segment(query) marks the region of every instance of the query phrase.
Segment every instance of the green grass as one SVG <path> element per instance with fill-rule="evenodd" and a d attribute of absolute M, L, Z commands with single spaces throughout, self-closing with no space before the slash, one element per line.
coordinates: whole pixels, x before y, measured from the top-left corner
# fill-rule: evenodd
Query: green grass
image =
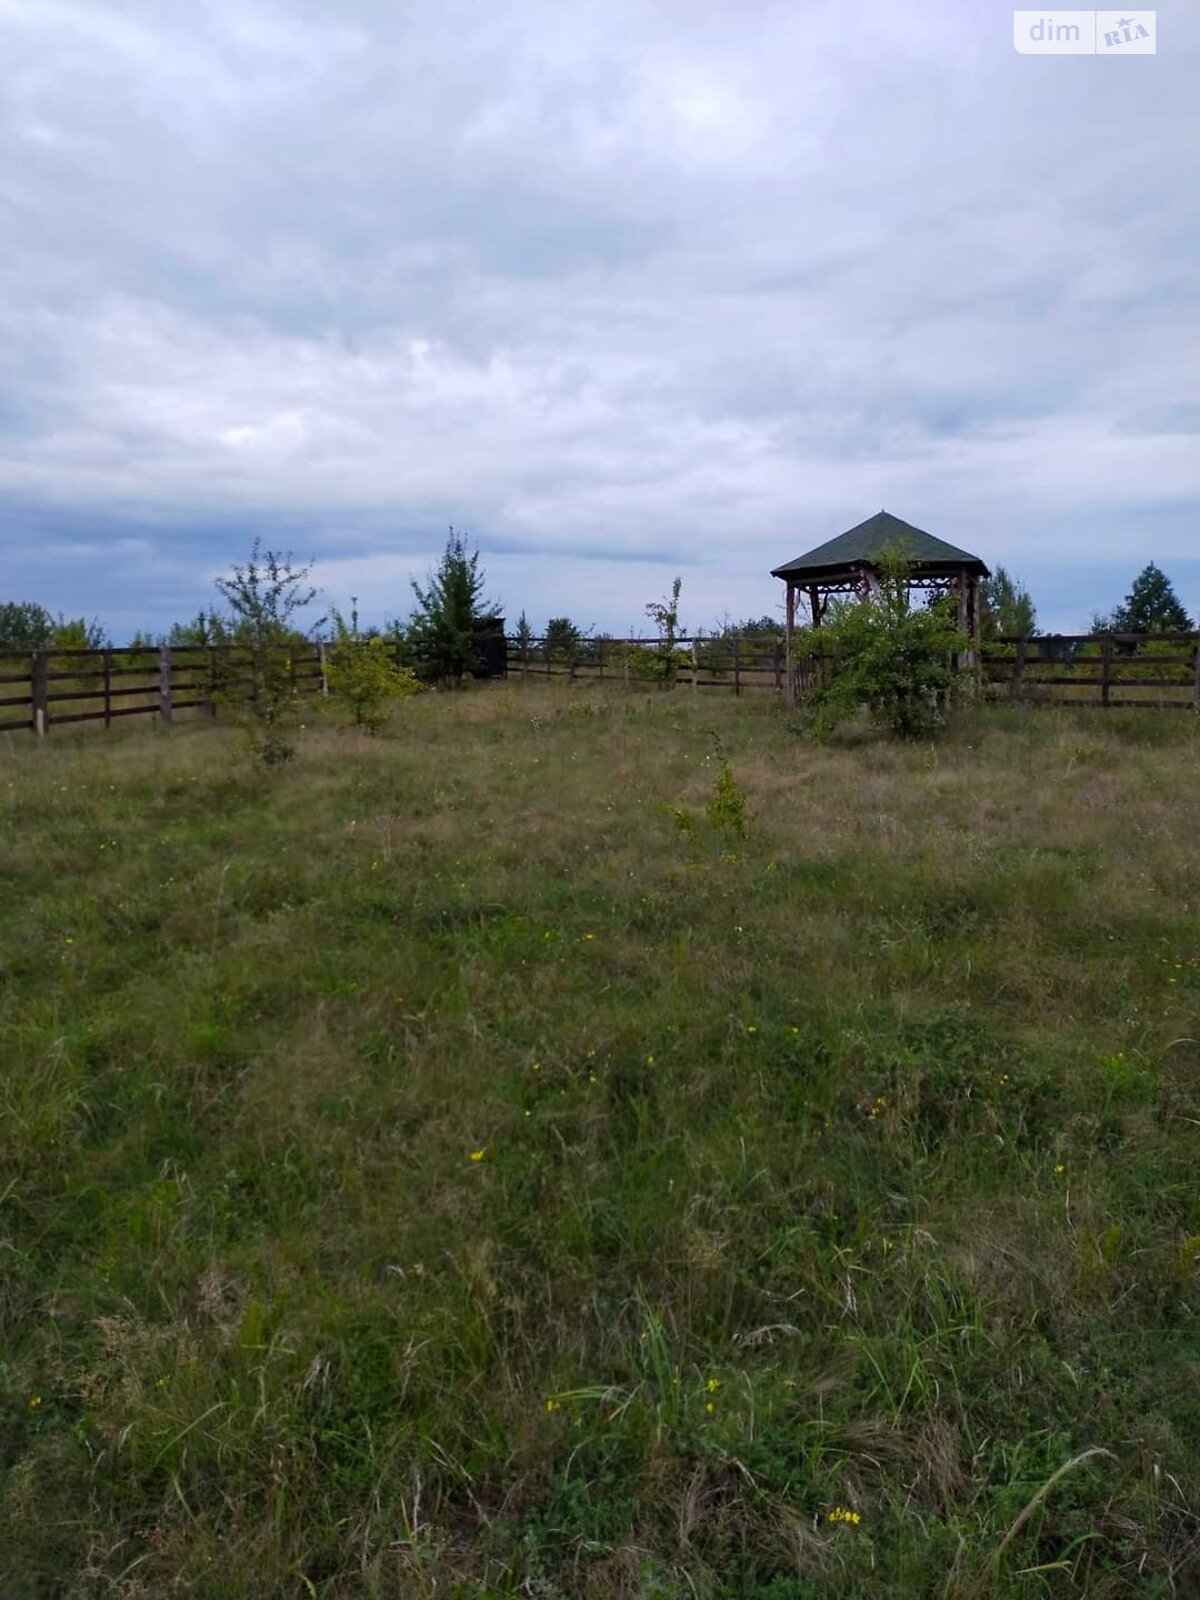
<path fill-rule="evenodd" d="M 588 1596 L 652 1600 L 799 1600 L 808 1597 L 1196 1594 L 1200 1441 L 1200 860 L 1196 832 L 1200 742 L 1190 717 L 988 712 L 934 750 L 855 738 L 818 751 L 768 701 L 552 687 L 421 698 L 378 740 L 310 725 L 295 764 L 267 779 L 246 771 L 233 735 L 205 725 L 7 740 L 0 753 L 0 1595 L 41 1597 Z M 715 730 L 749 806 L 746 840 L 714 832 Z"/>

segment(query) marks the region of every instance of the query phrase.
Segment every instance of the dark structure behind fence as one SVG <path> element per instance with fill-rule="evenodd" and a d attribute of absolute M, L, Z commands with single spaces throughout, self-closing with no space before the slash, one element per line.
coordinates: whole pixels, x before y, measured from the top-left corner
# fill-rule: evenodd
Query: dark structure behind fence
<path fill-rule="evenodd" d="M 46 733 L 56 726 L 152 716 L 167 724 L 186 711 L 215 716 L 219 702 L 249 689 L 250 653 L 238 646 L 141 647 L 0 653 L 0 730 Z M 507 676 L 525 684 L 557 679 L 639 689 L 722 690 L 738 695 L 755 692 L 803 695 L 825 668 L 820 654 L 794 654 L 789 668 L 783 634 L 645 639 L 580 638 L 564 648 L 541 640 L 491 635 L 480 659 L 478 677 Z M 1061 635 L 985 641 L 976 675 L 979 692 L 990 701 L 1087 707 L 1200 710 L 1200 633 L 1166 635 Z M 327 691 L 325 645 L 300 646 L 288 655 L 289 671 L 298 694 Z"/>

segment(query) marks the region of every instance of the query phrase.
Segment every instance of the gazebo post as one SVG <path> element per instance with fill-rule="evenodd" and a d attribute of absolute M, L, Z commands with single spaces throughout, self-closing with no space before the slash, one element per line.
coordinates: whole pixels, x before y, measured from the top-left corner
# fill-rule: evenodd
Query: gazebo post
<path fill-rule="evenodd" d="M 980 626 L 978 596 L 979 578 L 964 567 L 956 576 L 955 583 L 957 594 L 957 629 L 969 642 L 959 655 L 958 668 L 964 671 L 972 668 L 977 664 Z"/>
<path fill-rule="evenodd" d="M 786 681 L 786 702 L 789 708 L 795 705 L 795 686 L 792 665 L 792 641 L 795 622 L 796 587 L 790 580 L 786 582 L 786 659 L 785 663 Z"/>

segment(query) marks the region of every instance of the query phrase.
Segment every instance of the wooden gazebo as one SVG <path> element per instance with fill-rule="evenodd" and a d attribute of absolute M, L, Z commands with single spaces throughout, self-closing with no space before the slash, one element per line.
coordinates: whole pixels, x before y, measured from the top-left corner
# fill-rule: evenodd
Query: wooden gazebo
<path fill-rule="evenodd" d="M 883 510 L 860 524 L 773 570 L 772 574 L 786 584 L 788 657 L 790 669 L 792 637 L 797 622 L 797 596 L 806 595 L 812 627 L 819 627 L 832 597 L 867 596 L 878 587 L 881 554 L 887 549 L 902 550 L 909 565 L 908 587 L 936 595 L 944 594 L 956 597 L 959 630 L 977 643 L 979 636 L 979 585 L 990 571 L 981 559 Z M 790 695 L 793 674 L 788 670 Z"/>

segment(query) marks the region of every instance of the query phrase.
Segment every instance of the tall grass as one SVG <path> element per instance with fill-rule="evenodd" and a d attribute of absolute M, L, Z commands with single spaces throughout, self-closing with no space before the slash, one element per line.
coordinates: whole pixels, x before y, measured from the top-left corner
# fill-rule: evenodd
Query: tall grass
<path fill-rule="evenodd" d="M 413 701 L 379 740 L 311 724 L 292 769 L 257 778 L 221 728 L 142 729 L 0 746 L 0 1593 L 7 1596 L 570 1596 L 791 1600 L 824 1595 L 1184 1595 L 1197 1589 L 1200 875 L 1194 820 L 1200 749 L 1191 719 L 992 711 L 935 749 L 855 740 L 815 751 L 773 703 L 571 690 L 561 684 Z M 747 838 L 702 823 L 720 772 L 718 747 L 747 802 Z"/>

